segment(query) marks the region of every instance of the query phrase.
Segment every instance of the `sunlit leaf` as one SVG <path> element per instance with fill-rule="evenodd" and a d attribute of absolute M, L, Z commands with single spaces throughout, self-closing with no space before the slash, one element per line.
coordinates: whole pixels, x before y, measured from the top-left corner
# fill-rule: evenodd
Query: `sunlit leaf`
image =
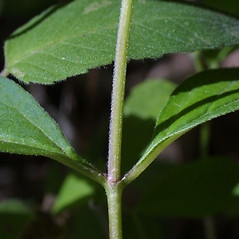
<path fill-rule="evenodd" d="M 85 179 L 79 177 L 73 174 L 69 174 L 71 175 L 68 175 L 64 182 L 56 199 L 53 209 L 52 208 L 53 213 L 58 213 L 67 208 L 73 208 L 74 206 L 78 206 L 84 202 L 88 202 L 85 200 L 88 199 L 93 196 L 94 192 L 95 191 L 93 186 Z"/>
<path fill-rule="evenodd" d="M 175 84 L 169 81 L 165 80 L 156 80 L 158 79 L 153 80 L 147 80 L 138 85 L 135 86 L 131 91 L 125 102 L 124 113 L 124 117 L 134 116 L 143 119 L 155 119 L 160 111 L 167 101 L 169 96 L 175 88 Z"/>
<path fill-rule="evenodd" d="M 194 127 L 212 119 L 239 109 L 239 69 L 220 69 L 216 70 L 207 71 L 194 75 L 185 81 L 173 92 L 164 108 L 161 110 L 156 123 L 155 136 L 151 144 L 149 145 L 144 154 L 139 161 L 134 167 L 133 171 L 128 175 L 126 181 L 131 177 L 133 178 L 144 170 L 159 154 L 166 147 L 182 135 Z M 137 171 L 136 175 L 133 174 Z"/>
<path fill-rule="evenodd" d="M 0 151 L 3 152 L 30 155 L 40 155 L 49 157 L 61 162 L 62 163 L 72 167 L 76 170 L 85 166 L 91 167 L 88 163 L 77 155 L 72 148 L 55 122 L 36 102 L 31 95 L 24 90 L 16 83 L 6 78 L 0 77 Z"/>
<path fill-rule="evenodd" d="M 157 116 L 160 111 L 167 101 L 175 86 L 172 82 L 164 80 L 158 80 L 147 80 L 135 86 L 131 91 L 125 102 L 124 115 L 123 133 L 122 148 L 122 166 L 124 173 L 132 167 L 152 138 L 155 122 Z"/>

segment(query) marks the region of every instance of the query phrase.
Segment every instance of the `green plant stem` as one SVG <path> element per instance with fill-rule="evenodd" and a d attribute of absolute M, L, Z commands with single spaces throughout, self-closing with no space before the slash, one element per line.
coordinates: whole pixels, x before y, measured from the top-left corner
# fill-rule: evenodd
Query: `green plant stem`
<path fill-rule="evenodd" d="M 130 27 L 133 5 L 134 0 L 122 0 L 121 12 L 120 17 L 118 34 L 117 41 L 115 63 L 114 73 L 113 80 L 113 85 L 111 105 L 111 114 L 110 125 L 109 142 L 108 165 L 108 180 L 105 186 L 107 197 L 108 204 L 109 226 L 109 234 L 111 239 L 122 239 L 121 205 L 121 201 L 123 186 L 117 182 L 120 182 L 121 152 L 123 110 L 125 87 L 127 60 L 128 45 L 129 39 Z"/>
<path fill-rule="evenodd" d="M 120 18 L 118 34 L 116 50 L 115 64 L 113 81 L 113 85 L 111 107 L 110 131 L 109 138 L 109 143 L 108 166 L 108 180 L 111 182 L 116 182 L 120 180 L 121 154 L 122 127 L 123 115 L 124 94 L 125 90 L 126 71 L 127 65 L 127 57 L 129 37 L 130 27 L 133 5 L 134 0 L 123 0 L 122 2 Z"/>
<path fill-rule="evenodd" d="M 123 188 L 122 185 L 113 183 L 107 183 L 109 184 L 105 187 L 107 196 L 108 205 L 109 225 L 109 231 L 110 239 L 122 239 L 122 225 L 121 206 L 121 202 L 122 192 Z"/>

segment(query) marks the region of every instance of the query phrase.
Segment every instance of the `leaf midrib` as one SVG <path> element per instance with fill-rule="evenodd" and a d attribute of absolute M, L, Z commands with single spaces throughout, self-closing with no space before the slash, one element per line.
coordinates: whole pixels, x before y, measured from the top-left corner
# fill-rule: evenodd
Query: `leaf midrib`
<path fill-rule="evenodd" d="M 180 128 L 180 129 L 169 134 L 165 133 L 167 134 L 157 142 L 151 146 L 151 147 L 148 151 L 148 153 L 143 156 L 142 155 L 142 160 L 145 160 L 155 149 L 156 148 L 163 142 L 174 136 L 179 134 L 192 128 L 193 127 L 199 125 L 197 124 L 193 126 L 189 124 L 196 119 L 194 118 L 187 122 L 187 125 L 190 125 L 189 127 L 185 127 L 185 126 Z M 212 107 L 213 104 L 215 104 L 215 102 L 212 102 L 207 108 L 205 113 L 200 116 L 200 118 L 202 117 L 206 117 L 211 114 L 209 113 L 208 112 L 209 108 Z M 238 100 L 231 101 L 225 105 L 218 107 L 217 109 L 223 108 L 228 105 L 238 102 L 239 102 L 239 98 Z M 221 92 L 216 95 L 220 96 L 221 93 L 226 92 L 226 91 L 224 88 Z M 206 119 L 209 120 L 210 120 L 214 118 L 214 116 L 211 117 Z M 206 121 L 202 121 L 200 124 L 204 123 Z M 237 81 L 233 81 L 234 84 Z M 167 129 L 167 130 L 168 131 L 170 128 Z M 227 88 L 230 87 L 229 85 Z M 231 82 L 230 86 L 232 84 Z"/>

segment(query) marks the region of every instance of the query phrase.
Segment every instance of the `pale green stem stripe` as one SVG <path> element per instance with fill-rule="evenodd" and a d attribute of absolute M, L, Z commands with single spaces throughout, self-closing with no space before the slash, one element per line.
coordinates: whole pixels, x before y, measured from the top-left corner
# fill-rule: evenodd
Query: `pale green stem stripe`
<path fill-rule="evenodd" d="M 124 97 L 125 85 L 127 62 L 127 54 L 129 38 L 130 27 L 133 5 L 134 0 L 123 0 L 122 3 L 120 19 L 118 34 L 116 50 L 115 64 L 113 82 L 111 113 L 109 141 L 108 166 L 108 180 L 111 182 L 116 182 L 120 180 L 121 154 L 122 127 L 123 111 Z"/>
<path fill-rule="evenodd" d="M 120 179 L 121 155 L 122 128 L 123 110 L 126 74 L 127 62 L 127 54 L 129 38 L 130 27 L 133 5 L 134 0 L 122 0 L 120 19 L 117 41 L 115 63 L 113 82 L 112 98 L 111 105 L 111 114 L 110 125 L 109 142 L 108 165 L 108 181 L 105 187 L 107 195 L 108 204 L 109 224 L 109 231 L 110 239 L 122 239 L 121 204 L 121 198 L 123 189 L 122 185 L 117 183 Z"/>

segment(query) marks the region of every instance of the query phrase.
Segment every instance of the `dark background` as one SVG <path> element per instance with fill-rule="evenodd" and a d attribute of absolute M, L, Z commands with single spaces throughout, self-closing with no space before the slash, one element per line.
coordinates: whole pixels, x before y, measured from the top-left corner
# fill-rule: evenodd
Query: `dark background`
<path fill-rule="evenodd" d="M 108 125 L 113 66 L 109 65 L 92 70 L 87 74 L 75 77 L 53 86 L 29 85 L 23 85 L 36 99 L 41 105 L 59 124 L 65 135 L 77 151 L 82 155 L 86 156 L 99 167 L 106 169 L 108 130 Z M 53 219 L 48 212 L 53 200 L 69 170 L 65 167 L 48 159 L 40 157 L 4 154 L 0 154 L 0 202 L 12 198 L 18 198 L 30 203 L 39 214 L 38 227 L 32 227 L 35 232 L 39 230 L 44 231 L 42 238 L 59 238 L 63 228 L 69 219 L 69 215 L 62 221 Z M 194 64 L 190 55 L 182 53 L 183 54 L 168 55 L 155 60 L 131 61 L 128 66 L 126 92 L 126 98 L 133 86 L 149 78 L 162 78 L 171 80 L 178 83 L 195 72 Z M 0 65 L 2 70 L 4 65 L 4 42 L 15 29 L 25 23 L 34 16 L 53 4 L 70 1 L 44 0 L 0 0 L 0 32 L 1 50 Z M 239 162 L 239 142 L 238 138 L 239 130 L 239 113 L 236 112 L 215 120 L 211 124 L 211 137 L 209 147 L 209 155 L 221 155 L 229 157 Z M 173 163 L 180 163 L 189 162 L 199 157 L 199 128 L 196 128 L 177 141 L 164 152 L 161 158 Z M 201 219 L 168 218 L 164 220 L 164 230 L 170 231 L 171 238 L 205 238 L 203 222 Z M 218 239 L 234 239 L 239 238 L 239 218 L 229 218 L 223 215 L 219 215 L 214 217 Z M 239 66 L 239 53 L 236 51 L 221 63 L 222 67 Z M 132 195 L 126 191 L 124 198 L 125 205 L 130 207 L 136 203 L 138 194 Z M 228 1 L 228 8 L 233 14 L 237 14 L 234 5 L 237 1 Z M 23 238 L 38 238 L 37 234 L 29 236 Z M 220 8 L 221 1 L 217 1 Z"/>

